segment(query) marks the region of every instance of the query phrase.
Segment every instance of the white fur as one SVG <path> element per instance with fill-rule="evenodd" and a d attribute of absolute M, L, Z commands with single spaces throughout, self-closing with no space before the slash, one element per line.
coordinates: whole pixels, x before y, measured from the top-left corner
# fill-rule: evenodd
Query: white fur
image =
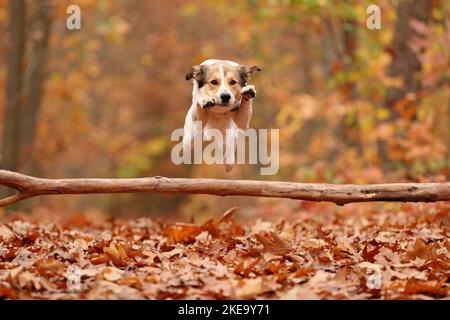
<path fill-rule="evenodd" d="M 228 64 L 232 66 L 238 66 L 240 65 L 236 62 L 229 60 L 210 59 L 209 59 L 201 63 L 200 65 L 211 65 L 219 63 Z"/>
<path fill-rule="evenodd" d="M 234 96 L 232 94 L 232 100 L 230 100 L 230 106 L 216 106 L 209 108 L 201 108 L 211 97 L 201 97 L 197 82 L 193 79 L 192 103 L 185 120 L 184 130 L 183 145 L 186 148 L 190 148 L 194 137 L 202 133 L 197 131 L 195 124 L 196 121 L 201 121 L 203 128 L 203 136 L 204 140 L 210 140 L 212 135 L 208 134 L 208 129 L 219 129 L 225 139 L 227 129 L 231 130 L 232 134 L 224 142 L 233 146 L 227 150 L 232 150 L 233 152 L 225 152 L 225 161 L 228 163 L 234 163 L 236 143 L 238 130 L 244 130 L 248 129 L 250 120 L 252 115 L 252 99 L 247 100 L 242 98 L 241 101 L 234 101 Z M 233 61 L 227 60 L 209 59 L 201 63 L 201 65 L 226 64 L 233 66 L 239 66 L 239 64 Z M 256 91 L 253 85 L 248 85 L 242 88 L 242 94 L 251 90 Z M 219 90 L 219 95 L 223 92 L 227 90 L 225 86 L 225 81 L 221 80 L 222 86 Z M 226 166 L 227 172 L 231 170 L 232 165 L 228 164 Z M 224 72 L 221 66 L 221 76 L 223 80 Z M 236 110 L 232 111 L 236 106 L 240 107 Z M 224 150 L 228 149 L 224 146 Z"/>

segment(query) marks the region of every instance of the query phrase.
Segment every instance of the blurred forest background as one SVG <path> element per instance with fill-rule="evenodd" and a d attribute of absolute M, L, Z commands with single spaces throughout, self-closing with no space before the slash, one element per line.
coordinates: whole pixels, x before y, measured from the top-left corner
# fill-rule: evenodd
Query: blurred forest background
<path fill-rule="evenodd" d="M 450 1 L 442 0 L 367 1 L 363 0 L 179 1 L 152 0 L 114 1 L 101 0 L 51 1 L 0 0 L 0 129 L 1 168 L 44 177 L 107 177 L 116 178 L 154 176 L 281 180 L 303 182 L 366 183 L 417 181 L 443 181 L 449 179 L 450 107 Z M 229 175 L 221 166 L 191 165 L 175 166 L 170 159 L 171 147 L 170 134 L 176 128 L 182 127 L 191 99 L 192 84 L 183 80 L 187 69 L 207 58 L 229 59 L 259 65 L 263 70 L 253 81 L 258 91 L 251 128 L 280 128 L 280 170 L 276 176 L 259 176 L 259 166 L 237 165 Z M 290 206 L 307 206 L 307 203 L 284 200 L 199 196 L 125 195 L 96 195 L 92 196 L 55 196 L 28 200 L 22 209 L 78 211 L 94 209 L 118 215 L 130 214 L 169 215 L 205 217 L 234 205 L 242 207 L 250 214 L 255 211 L 279 214 Z M 66 7 L 75 3 L 81 7 L 81 30 L 67 30 L 66 25 Z M 367 7 L 374 2 L 381 7 L 381 30 L 370 30 L 366 27 Z"/>

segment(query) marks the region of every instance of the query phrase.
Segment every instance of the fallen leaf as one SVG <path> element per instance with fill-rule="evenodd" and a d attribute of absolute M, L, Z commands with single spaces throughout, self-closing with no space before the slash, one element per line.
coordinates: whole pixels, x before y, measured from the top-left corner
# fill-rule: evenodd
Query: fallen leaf
<path fill-rule="evenodd" d="M 114 282 L 121 279 L 124 273 L 123 271 L 117 268 L 111 267 L 105 267 L 101 273 L 101 274 L 105 280 L 109 281 Z"/>
<path fill-rule="evenodd" d="M 14 233 L 12 232 L 10 228 L 9 228 L 5 225 L 0 225 L 0 240 L 2 240 L 6 242 L 8 242 L 12 241 L 15 237 Z"/>
<path fill-rule="evenodd" d="M 255 238 L 263 245 L 265 250 L 271 253 L 278 255 L 283 255 L 287 254 L 292 251 L 292 248 L 273 232 L 261 232 L 263 233 L 255 234 Z"/>

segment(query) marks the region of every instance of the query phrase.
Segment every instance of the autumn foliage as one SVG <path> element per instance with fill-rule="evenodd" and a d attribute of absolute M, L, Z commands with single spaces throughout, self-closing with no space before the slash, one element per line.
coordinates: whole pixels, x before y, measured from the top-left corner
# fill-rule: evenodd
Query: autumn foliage
<path fill-rule="evenodd" d="M 219 218 L 209 220 L 202 224 L 159 222 L 146 218 L 113 220 L 94 213 L 73 215 L 57 222 L 48 222 L 42 213 L 30 219 L 18 216 L 9 218 L 0 225 L 0 297 L 15 299 L 181 299 L 189 298 L 212 299 L 441 299 L 449 297 L 450 244 L 448 237 L 450 230 L 449 206 L 445 204 L 421 206 L 405 205 L 399 211 L 385 210 L 347 216 L 342 210 L 332 211 L 318 217 L 301 208 L 296 213 L 300 218 L 270 222 L 261 220 L 251 223 L 239 223 L 234 216 L 235 208 L 229 210 Z M 73 270 L 78 270 L 81 284 L 76 289 L 68 286 Z M 379 274 L 378 284 L 370 281 L 375 269 Z"/>
<path fill-rule="evenodd" d="M 346 0 L 237 1 L 225 0 L 139 0 L 131 1 L 77 0 L 82 12 L 81 30 L 66 29 L 67 7 L 76 1 L 50 1 L 0 0 L 0 168 L 46 178 L 132 178 L 153 176 L 287 181 L 318 183 L 363 184 L 398 182 L 449 182 L 450 150 L 450 0 Z M 0 298 L 13 299 L 449 299 L 450 255 L 450 204 L 446 202 L 342 205 L 280 199 L 147 194 L 80 195 L 33 198 L 0 210 Z M 176 165 L 170 161 L 172 131 L 182 126 L 191 101 L 192 83 L 184 81 L 186 70 L 208 58 L 228 59 L 260 66 L 263 70 L 253 82 L 257 90 L 250 128 L 280 129 L 280 170 L 276 176 L 260 177 L 258 165 L 236 165 L 228 175 L 220 165 Z M 367 7 L 375 2 L 380 6 L 382 29 L 373 30 L 366 28 Z M 0 186 L 0 195 L 9 194 L 4 188 Z"/>
<path fill-rule="evenodd" d="M 449 1 L 432 1 L 432 7 L 424 13 L 426 21 L 411 18 L 409 32 L 398 38 L 404 42 L 396 44 L 397 21 L 401 12 L 411 12 L 391 1 L 380 1 L 382 30 L 370 30 L 366 27 L 367 7 L 373 1 L 225 1 L 140 1 L 124 2 L 83 0 L 77 2 L 82 11 L 82 31 L 68 31 L 65 24 L 66 10 L 71 1 L 53 1 L 52 22 L 44 83 L 35 136 L 23 146 L 17 171 L 43 177 L 96 177 L 121 178 L 151 176 L 252 179 L 261 179 L 257 165 L 236 165 L 231 174 L 225 174 L 221 166 L 197 165 L 176 166 L 170 160 L 172 130 L 182 127 L 191 101 L 191 83 L 184 80 L 185 73 L 192 66 L 208 58 L 221 58 L 260 65 L 263 70 L 253 81 L 257 89 L 251 128 L 280 128 L 280 172 L 272 179 L 301 182 L 360 183 L 445 181 L 448 177 L 449 151 L 448 115 L 449 87 L 449 28 L 445 18 L 449 16 Z M 219 207 L 223 211 L 232 206 L 259 206 L 258 200 L 244 199 L 217 201 L 200 197 L 176 196 L 169 201 L 158 196 L 114 195 L 85 198 L 62 198 L 51 204 L 64 208 L 77 209 L 88 206 L 100 207 L 115 214 L 148 213 L 147 207 L 152 205 L 154 214 L 178 212 L 183 216 L 195 211 L 204 216 L 211 215 Z M 410 77 L 417 88 L 390 103 L 385 98 L 392 88 L 404 88 L 410 81 L 401 74 L 391 75 L 392 64 L 407 60 L 397 47 L 410 48 L 422 67 Z M 27 48 L 31 49 L 31 41 L 40 35 L 36 18 L 39 6 L 34 2 L 26 6 L 30 32 L 27 36 Z M 0 88 L 6 88 L 7 58 L 11 49 L 8 40 L 0 42 Z M 0 0 L 0 38 L 8 39 L 8 1 Z M 0 90 L 0 129 L 5 121 L 4 90 Z M 28 70 L 32 60 L 32 51 L 26 51 L 23 66 Z M 49 203 L 50 199 L 42 199 L 30 206 Z"/>

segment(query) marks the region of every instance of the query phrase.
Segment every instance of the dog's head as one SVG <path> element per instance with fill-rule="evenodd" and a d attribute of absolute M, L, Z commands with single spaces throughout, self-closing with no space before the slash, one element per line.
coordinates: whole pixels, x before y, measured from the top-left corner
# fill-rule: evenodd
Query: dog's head
<path fill-rule="evenodd" d="M 195 79 L 194 88 L 198 90 L 198 95 L 206 95 L 214 99 L 216 105 L 211 110 L 212 112 L 221 113 L 227 112 L 237 106 L 241 99 L 242 88 L 247 84 L 247 82 L 255 72 L 262 71 L 259 67 L 255 65 L 251 66 L 241 65 L 235 62 L 227 60 L 219 60 L 211 59 L 203 62 L 202 64 L 191 67 L 186 76 L 186 80 Z"/>

